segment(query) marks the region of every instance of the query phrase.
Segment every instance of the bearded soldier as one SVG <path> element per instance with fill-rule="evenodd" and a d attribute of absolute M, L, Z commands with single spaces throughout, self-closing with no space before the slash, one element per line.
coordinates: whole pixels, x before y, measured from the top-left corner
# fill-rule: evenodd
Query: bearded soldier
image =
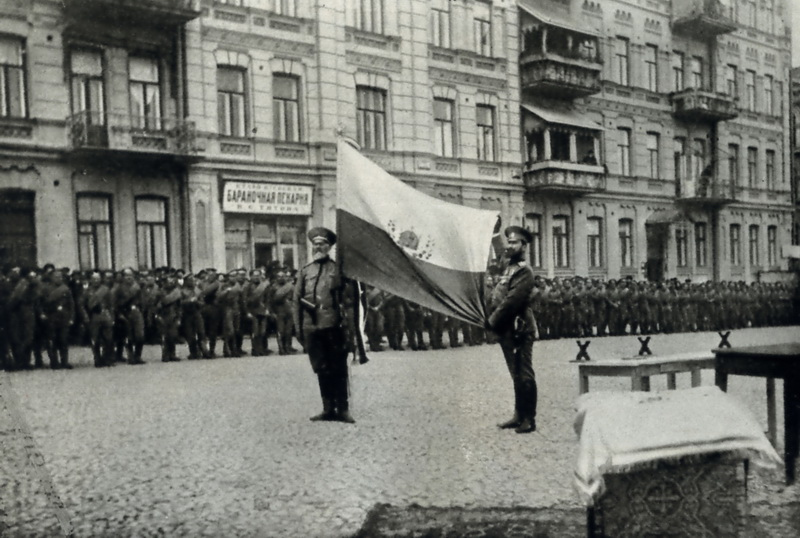
<path fill-rule="evenodd" d="M 312 244 L 313 262 L 302 268 L 298 274 L 293 296 L 294 321 L 300 338 L 305 344 L 313 371 L 317 376 L 323 407 L 322 414 L 311 417 L 311 421 L 338 421 L 348 423 L 355 422 L 349 410 L 347 351 L 344 318 L 341 305 L 344 288 L 342 277 L 336 264 L 329 256 L 330 248 L 336 243 L 336 234 L 322 226 L 308 231 L 308 237 Z"/>
<path fill-rule="evenodd" d="M 529 299 L 533 288 L 534 279 L 532 270 L 524 258 L 527 244 L 531 241 L 532 237 L 529 231 L 518 226 L 511 226 L 505 229 L 508 246 L 506 252 L 508 265 L 492 292 L 489 303 L 489 316 L 486 327 L 496 333 L 513 382 L 515 397 L 515 409 L 513 419 L 498 425 L 502 429 L 515 428 L 516 433 L 528 433 L 536 431 L 537 387 L 532 362 L 532 353 L 535 323 Z"/>

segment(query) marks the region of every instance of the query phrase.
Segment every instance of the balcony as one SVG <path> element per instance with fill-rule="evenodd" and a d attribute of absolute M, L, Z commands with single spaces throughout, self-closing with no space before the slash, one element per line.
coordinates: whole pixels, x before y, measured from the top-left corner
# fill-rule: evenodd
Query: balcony
<path fill-rule="evenodd" d="M 174 26 L 184 24 L 198 17 L 201 13 L 198 0 L 64 0 L 65 12 L 74 20 L 94 19 L 108 21 L 114 21 L 128 25 Z"/>
<path fill-rule="evenodd" d="M 673 15 L 672 28 L 674 33 L 689 37 L 701 39 L 714 38 L 718 35 L 732 32 L 737 29 L 737 25 L 731 17 L 730 8 L 726 7 L 720 0 L 683 0 L 679 2 L 673 2 Z"/>
<path fill-rule="evenodd" d="M 600 165 L 593 165 L 562 161 L 549 160 L 532 163 L 525 168 L 523 176 L 525 187 L 535 192 L 574 195 L 580 195 L 598 192 L 605 189 L 605 174 L 604 167 Z"/>
<path fill-rule="evenodd" d="M 673 115 L 677 118 L 689 121 L 695 120 L 716 122 L 730 120 L 736 118 L 739 114 L 738 108 L 734 99 L 726 94 L 690 88 L 672 95 Z"/>
<path fill-rule="evenodd" d="M 146 118 L 121 114 L 106 114 L 86 111 L 67 117 L 67 125 L 70 149 L 73 154 L 105 154 L 111 150 L 132 156 L 171 156 L 191 161 L 198 159 L 197 136 L 194 122 L 171 118 Z"/>
<path fill-rule="evenodd" d="M 699 180 L 681 181 L 677 182 L 676 187 L 676 202 L 689 206 L 704 207 L 716 207 L 732 203 L 737 199 L 736 193 L 737 189 L 735 185 L 728 181 L 714 181 L 713 179 L 701 177 Z"/>
<path fill-rule="evenodd" d="M 600 80 L 602 65 L 599 61 L 590 60 L 577 56 L 567 56 L 550 52 L 535 52 L 524 54 L 520 57 L 520 66 L 523 90 L 538 95 L 573 99 L 598 93 L 601 89 Z"/>

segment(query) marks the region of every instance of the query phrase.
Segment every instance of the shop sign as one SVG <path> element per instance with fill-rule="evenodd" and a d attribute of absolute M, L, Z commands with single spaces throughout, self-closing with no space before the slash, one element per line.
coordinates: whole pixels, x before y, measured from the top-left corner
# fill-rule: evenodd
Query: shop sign
<path fill-rule="evenodd" d="M 227 181 L 224 186 L 222 205 L 223 212 L 240 213 L 270 214 L 293 215 L 312 215 L 313 187 L 304 185 L 233 181 Z"/>

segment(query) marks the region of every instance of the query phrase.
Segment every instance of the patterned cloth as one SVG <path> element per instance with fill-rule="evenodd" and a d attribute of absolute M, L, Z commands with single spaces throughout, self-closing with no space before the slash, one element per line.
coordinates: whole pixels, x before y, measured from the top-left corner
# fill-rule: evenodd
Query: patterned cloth
<path fill-rule="evenodd" d="M 589 506 L 604 492 L 603 475 L 629 472 L 640 469 L 653 468 L 658 461 L 705 455 L 711 453 L 734 453 L 763 467 L 774 468 L 783 461 L 768 441 L 756 419 L 736 400 L 715 386 L 704 386 L 690 389 L 659 392 L 596 392 L 583 394 L 577 401 L 578 409 L 574 427 L 579 437 L 579 451 L 575 471 L 574 484 L 582 502 Z"/>

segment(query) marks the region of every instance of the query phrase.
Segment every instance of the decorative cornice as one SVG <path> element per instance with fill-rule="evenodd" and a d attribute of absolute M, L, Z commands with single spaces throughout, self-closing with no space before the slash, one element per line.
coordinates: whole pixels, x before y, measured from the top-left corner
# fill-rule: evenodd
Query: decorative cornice
<path fill-rule="evenodd" d="M 351 65 L 373 69 L 381 70 L 399 73 L 402 72 L 402 60 L 351 51 L 346 51 L 346 62 Z"/>
<path fill-rule="evenodd" d="M 312 43 L 308 43 L 300 41 L 287 40 L 224 29 L 204 27 L 203 32 L 204 37 L 221 43 L 232 44 L 249 48 L 257 48 L 263 50 L 268 50 L 276 53 L 280 53 L 311 57 L 315 56 L 316 50 L 316 46 Z"/>
<path fill-rule="evenodd" d="M 432 67 L 429 70 L 429 74 L 432 80 L 448 83 L 462 84 L 498 90 L 506 90 L 508 85 L 506 79 L 499 79 L 467 73 L 438 68 Z"/>

